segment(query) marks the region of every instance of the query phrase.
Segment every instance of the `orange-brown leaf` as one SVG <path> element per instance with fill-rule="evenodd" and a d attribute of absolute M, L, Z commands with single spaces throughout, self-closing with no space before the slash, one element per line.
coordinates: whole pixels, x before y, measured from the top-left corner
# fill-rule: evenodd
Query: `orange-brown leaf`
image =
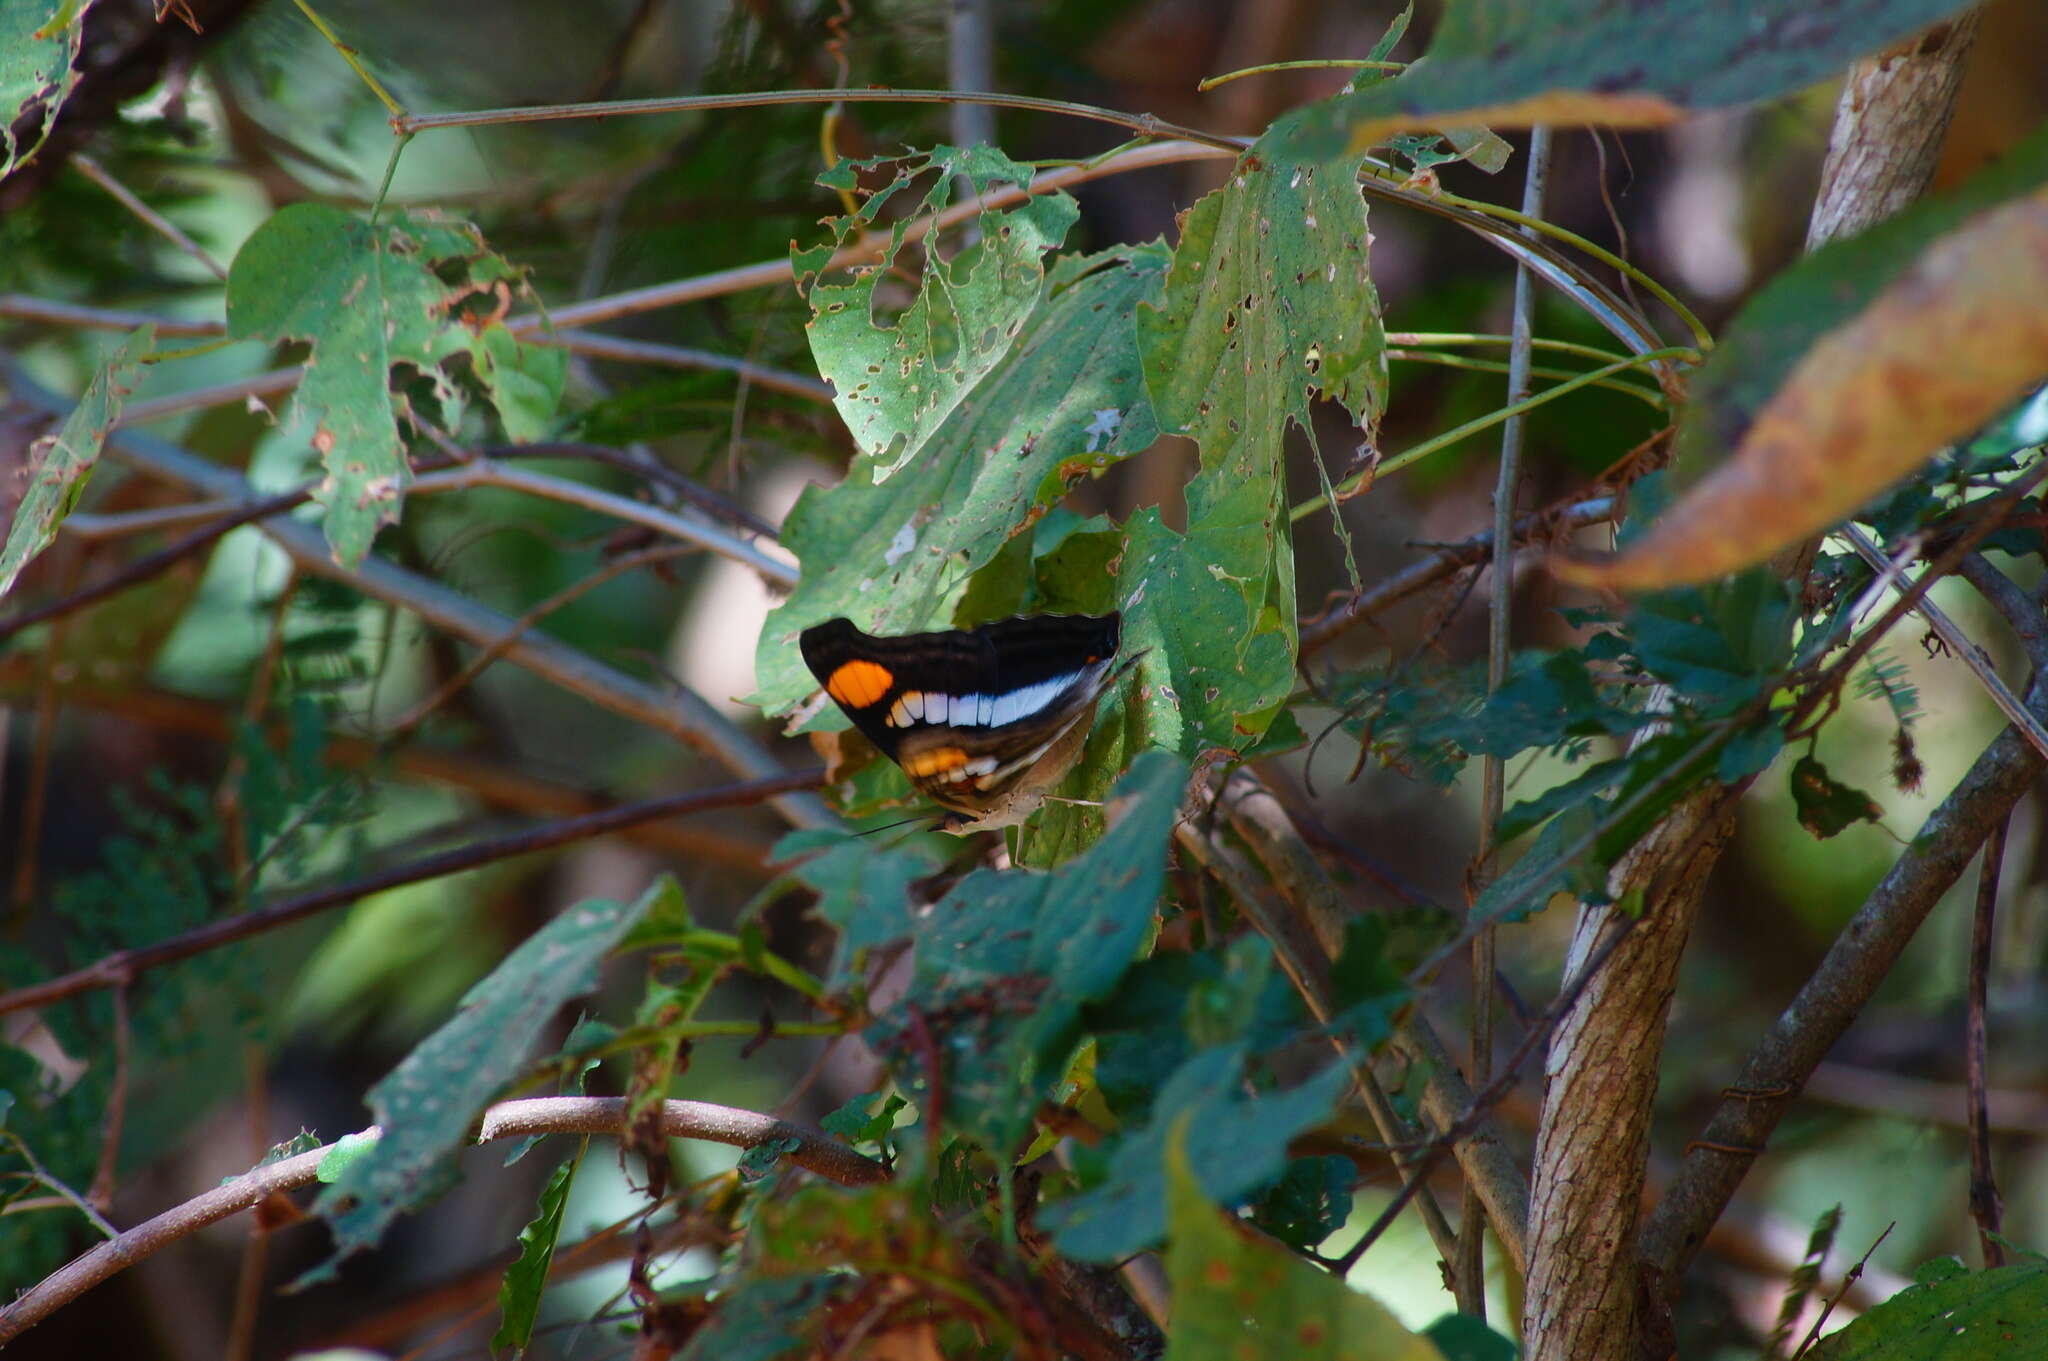
<path fill-rule="evenodd" d="M 1672 506 L 1661 521 L 1621 556 L 1598 563 L 1559 563 L 1558 574 L 1585 584 L 1637 590 L 1708 580 L 1761 561 L 1774 552 L 1833 525 L 2048 377 L 2048 188 L 1974 217 L 1936 241 L 1857 317 L 1823 336 L 1803 357 L 1753 421 L 1731 458 Z"/>

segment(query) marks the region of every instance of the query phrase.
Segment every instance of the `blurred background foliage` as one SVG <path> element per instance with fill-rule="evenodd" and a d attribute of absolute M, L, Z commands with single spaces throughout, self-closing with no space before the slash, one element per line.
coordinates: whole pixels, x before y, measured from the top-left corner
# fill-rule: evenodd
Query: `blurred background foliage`
<path fill-rule="evenodd" d="M 190 926 L 229 899 L 434 848 L 516 818 L 718 780 L 702 760 L 513 667 L 495 666 L 395 750 L 364 743 L 453 672 L 451 646 L 409 615 L 294 571 L 247 528 L 180 568 L 0 651 L 6 765 L 0 827 L 18 930 L 52 950 L 49 904 L 69 904 L 68 964 Z M 675 872 L 698 921 L 723 928 L 768 884 L 777 820 L 760 809 L 711 815 L 387 893 L 323 920 L 164 969 L 135 1017 L 117 1202 L 126 1220 L 242 1169 L 302 1126 L 329 1136 L 364 1123 L 360 1097 L 501 957 L 567 901 L 634 897 L 657 869 Z M 944 107 L 763 108 L 434 133 L 408 148 L 390 198 L 466 214 L 550 306 L 781 257 L 843 206 L 817 183 L 823 152 L 856 158 L 949 139 Z M 947 83 L 946 5 L 925 0 L 404 4 L 327 0 L 317 10 L 409 109 L 434 111 L 699 92 Z M 1835 1054 L 1716 1240 L 1692 1331 L 1709 1357 L 1766 1327 L 1814 1216 L 1838 1202 L 1852 1256 L 1897 1222 L 1871 1260 L 1879 1297 L 1921 1261 L 1969 1243 L 1959 1111 L 1967 894 L 1957 892 Z M 1660 1101 L 1660 1148 L 1682 1148 L 1748 1046 L 1999 720 L 1963 669 L 1902 631 L 1886 661 L 1919 695 L 1919 788 L 1895 781 L 1890 706 L 1860 699 L 1819 740 L 1829 770 L 1878 799 L 1884 816 L 1823 842 L 1798 833 L 1789 785 L 1774 774 L 1746 797 L 1734 851 L 1719 863 L 1679 991 Z M 141 53 L 136 88 L 87 121 L 78 147 L 222 261 L 279 205 L 311 198 L 368 206 L 391 154 L 386 112 L 288 0 L 193 4 L 206 29 Z M 245 1232 L 225 1225 L 124 1275 L 19 1344 L 24 1355 L 275 1356 L 317 1345 L 422 1343 L 405 1309 L 493 1272 L 548 1169 L 530 1164 L 471 1178 L 325 1287 L 255 1313 L 255 1335 L 231 1341 L 238 1275 L 287 1281 L 320 1253 L 310 1236 L 278 1235 L 249 1268 Z M 1799 250 L 1835 93 L 1830 87 L 1655 133 L 1561 138 L 1548 215 L 1665 280 L 1713 327 Z M 1240 134 L 1340 82 L 1341 72 L 1286 72 L 1195 93 L 1202 77 L 1275 59 L 1367 51 L 1399 6 L 1276 0 L 1050 0 L 996 8 L 994 89 L 1105 105 Z M 807 481 L 834 480 L 853 451 L 828 408 L 719 374 L 588 359 L 570 373 L 573 434 L 597 442 L 646 441 L 668 465 L 775 522 Z M 58 155 L 0 185 L 0 292 L 198 320 L 222 316 L 223 284 Z M 771 599 L 743 570 L 689 558 L 615 579 L 549 615 L 542 629 L 659 685 L 673 676 L 751 726 L 753 640 Z M 2048 1024 L 2048 846 L 2033 802 L 2014 821 L 1994 978 L 1992 1048 L 2009 1237 L 2039 1245 L 2048 1229 L 2047 1065 L 2020 1038 Z M 579 508 L 485 491 L 416 499 L 381 551 L 514 614 L 589 575 L 620 549 L 609 523 Z M 1459 903 L 1479 805 L 1472 774 L 1440 792 L 1388 769 L 1345 784 L 1354 752 L 1331 746 L 1286 767 L 1314 781 L 1330 832 L 1436 902 Z M 1513 276 L 1496 252 L 1426 216 L 1375 207 L 1373 271 L 1391 332 L 1506 331 Z M 1959 181 L 2048 114 L 2048 10 L 2023 0 L 1988 5 L 1936 187 Z M 1367 581 L 1488 522 L 1494 449 L 1481 437 L 1342 506 Z M 879 1083 L 864 1049 L 700 1040 L 686 1095 L 817 1118 Z M 607 332 L 812 373 L 802 300 L 786 283 L 623 318 Z M 1655 432 L 1661 414 L 1629 394 L 1592 388 L 1539 409 L 1529 423 L 1526 505 L 1549 503 Z M 1221 162 L 1131 172 L 1082 185 L 1071 251 L 1174 235 L 1174 217 L 1221 180 Z M 1484 613 L 1445 589 L 1390 612 L 1338 645 L 1345 664 L 1366 670 L 1424 649 L 1453 664 L 1484 656 Z M 148 428 L 279 490 L 312 468 L 259 402 L 167 417 Z M 1395 450 L 1499 407 L 1500 375 L 1396 360 L 1380 447 Z M 1415 1326 L 1448 1308 L 1428 1245 L 1405 1218 L 1355 1277 Z M 58 391 L 82 389 L 113 333 L 13 318 L 0 334 L 23 366 Z M 1081 513 L 1176 501 L 1192 455 L 1173 439 L 1074 493 Z M 49 1109 L 45 1161 L 90 1181 L 110 1074 L 97 1063 Z M 552 1292 L 535 1355 L 610 1355 L 617 1340 L 572 1326 L 620 1288 L 623 1265 Z M 994 142 L 1018 160 L 1090 156 L 1117 139 L 1089 123 L 997 109 Z M 18 1288 L 87 1240 L 60 1215 L 9 1216 L 0 1237 L 0 1284 Z M 133 401 L 242 378 L 278 361 L 270 346 L 236 342 L 148 373 Z M 1570 923 L 1552 912 L 1508 934 L 1501 967 L 1526 996 L 1550 994 Z M 609 1154 L 589 1159 L 566 1210 L 567 1238 L 629 1212 L 633 1199 Z M 801 894 L 777 894 L 763 917 L 774 950 L 821 971 L 832 947 Z M 105 1053 L 117 1021 L 104 993 L 46 1014 L 50 1042 L 72 1057 Z M 1518 642 L 1569 644 L 1558 588 L 1537 574 L 1517 596 Z M 1296 541 L 1303 604 L 1347 584 L 1335 538 L 1304 532 Z M 16 597 L 53 596 L 102 568 L 64 545 L 34 563 Z M 106 515 L 160 503 L 150 483 L 102 475 L 83 509 Z M 715 994 L 708 1015 L 752 1022 L 783 995 L 744 980 Z M 103 0 L 114 42 L 146 46 L 149 5 Z M 1546 297 L 1539 332 L 1597 344 L 1593 322 Z M 1456 192 L 1511 202 L 1511 189 L 1459 163 L 1440 170 Z M 731 1165 L 729 1149 L 678 1143 L 692 1177 Z M 49 1076 L 7 1048 L 0 1086 L 31 1087 Z M 1967 624 L 1989 615 L 1953 581 L 1935 597 Z M 1293 498 L 1318 490 L 1297 431 Z M 1534 1124 L 1528 1088 L 1504 1107 L 1513 1128 Z M 1375 1214 L 1391 1182 L 1362 1189 L 1355 1222 Z M 423 1354 L 481 1355 L 476 1331 Z M 1557 771 L 1538 763 L 1509 797 L 1532 795 Z M 21 457 L 0 410 L 0 459 Z"/>

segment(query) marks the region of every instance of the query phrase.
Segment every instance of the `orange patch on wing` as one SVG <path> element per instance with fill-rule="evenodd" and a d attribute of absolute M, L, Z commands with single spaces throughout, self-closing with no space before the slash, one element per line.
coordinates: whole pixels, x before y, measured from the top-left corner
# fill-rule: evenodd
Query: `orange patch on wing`
<path fill-rule="evenodd" d="M 902 763 L 906 773 L 913 778 L 924 778 L 961 768 L 966 764 L 968 757 L 965 751 L 956 747 L 942 747 L 913 755 Z"/>
<path fill-rule="evenodd" d="M 888 691 L 894 680 L 892 673 L 880 664 L 863 659 L 854 659 L 836 668 L 826 683 L 827 694 L 840 703 L 853 708 L 866 708 L 877 702 Z"/>

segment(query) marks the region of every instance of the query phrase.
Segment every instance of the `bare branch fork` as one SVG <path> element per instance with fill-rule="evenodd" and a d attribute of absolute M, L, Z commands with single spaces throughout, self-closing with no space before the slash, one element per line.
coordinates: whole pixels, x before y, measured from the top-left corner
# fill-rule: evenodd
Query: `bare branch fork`
<path fill-rule="evenodd" d="M 253 1169 L 101 1243 L 44 1279 L 0 1311 L 0 1346 L 12 1340 L 82 1294 L 175 1241 L 279 1194 L 317 1182 L 321 1163 L 339 1145 L 331 1144 Z M 888 1169 L 814 1127 L 742 1109 L 683 1099 L 661 1102 L 662 1133 L 670 1137 L 701 1139 L 746 1148 L 781 1142 L 793 1145 L 787 1156 L 797 1166 L 845 1186 L 873 1185 L 888 1180 Z M 504 1101 L 484 1111 L 477 1142 L 550 1134 L 620 1134 L 626 1129 L 628 1103 L 624 1098 L 558 1097 Z M 374 1125 L 363 1134 L 379 1133 Z"/>

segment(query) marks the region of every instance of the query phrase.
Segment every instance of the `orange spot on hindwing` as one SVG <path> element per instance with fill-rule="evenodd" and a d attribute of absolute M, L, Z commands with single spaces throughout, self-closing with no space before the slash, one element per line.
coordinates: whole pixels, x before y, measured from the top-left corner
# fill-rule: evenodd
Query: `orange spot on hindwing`
<path fill-rule="evenodd" d="M 961 768 L 967 763 L 968 754 L 958 747 L 941 747 L 909 756 L 903 762 L 903 768 L 912 779 L 922 779 Z"/>
<path fill-rule="evenodd" d="M 826 683 L 827 693 L 841 704 L 854 709 L 862 709 L 872 706 L 886 694 L 894 680 L 892 673 L 882 665 L 865 659 L 856 659 L 844 663 L 835 669 Z"/>

